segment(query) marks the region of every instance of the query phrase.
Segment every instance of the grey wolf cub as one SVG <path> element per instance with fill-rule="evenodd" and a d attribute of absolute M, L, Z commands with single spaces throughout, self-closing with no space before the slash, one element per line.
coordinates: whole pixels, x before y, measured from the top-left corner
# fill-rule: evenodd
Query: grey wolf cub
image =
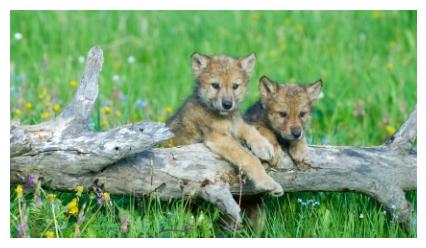
<path fill-rule="evenodd" d="M 243 98 L 255 64 L 256 58 L 254 54 L 238 58 L 234 58 L 226 56 L 206 56 L 195 52 L 192 56 L 192 67 L 196 82 L 194 92 L 183 104 L 174 116 L 166 123 L 175 136 L 172 140 L 173 145 L 182 145 L 203 142 L 209 149 L 240 168 L 254 183 L 256 188 L 268 191 L 273 195 L 283 195 L 283 188 L 266 173 L 258 157 L 263 160 L 270 161 L 274 159 L 274 148 L 254 127 L 245 123 L 239 112 L 240 104 Z M 243 147 L 242 143 L 246 144 L 254 154 L 252 154 Z"/>
<path fill-rule="evenodd" d="M 310 118 L 313 106 L 321 91 L 322 85 L 322 79 L 310 84 L 280 84 L 271 80 L 265 76 L 260 77 L 260 88 L 261 96 L 260 100 L 248 109 L 244 117 L 249 122 L 254 124 L 262 135 L 268 139 L 275 149 L 275 154 L 280 154 L 279 152 L 282 146 L 287 147 L 290 155 L 297 164 L 303 162 L 307 154 L 307 143 L 304 137 L 306 126 Z M 280 157 L 276 156 L 275 165 L 278 161 Z"/>

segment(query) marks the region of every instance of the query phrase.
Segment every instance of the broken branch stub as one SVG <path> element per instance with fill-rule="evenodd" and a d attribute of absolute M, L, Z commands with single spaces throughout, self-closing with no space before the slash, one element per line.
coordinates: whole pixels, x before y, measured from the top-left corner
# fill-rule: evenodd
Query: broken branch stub
<path fill-rule="evenodd" d="M 103 61 L 102 50 L 96 47 L 90 50 L 83 76 L 74 99 L 61 115 L 50 121 L 31 126 L 23 126 L 13 120 L 10 131 L 11 170 L 10 168 L 11 183 L 22 183 L 22 179 L 31 176 L 49 179 L 49 188 L 61 191 L 73 191 L 77 185 L 83 185 L 87 190 L 96 182 L 103 184 L 104 190 L 113 194 L 138 195 L 149 195 L 154 192 L 162 199 L 179 198 L 183 196 L 201 198 L 216 205 L 237 224 L 241 223 L 240 208 L 232 195 L 240 194 L 240 185 L 237 169 L 201 144 L 169 148 L 152 148 L 157 144 L 173 137 L 163 123 L 147 122 L 126 125 L 102 132 L 94 132 L 88 129 L 87 121 L 98 93 L 98 81 Z M 309 146 L 307 161 L 310 167 L 304 170 L 296 169 L 287 154 L 282 154 L 283 159 L 277 168 L 267 168 L 268 172 L 287 192 L 306 191 L 355 191 L 369 195 L 384 205 L 407 228 L 412 228 L 412 208 L 405 197 L 404 191 L 417 189 L 416 179 L 417 157 L 410 147 L 416 138 L 416 106 L 413 111 L 395 135 L 384 144 L 376 147 L 361 147 Z M 244 185 L 243 195 L 251 195 L 265 193 L 257 190 L 250 182 Z"/>

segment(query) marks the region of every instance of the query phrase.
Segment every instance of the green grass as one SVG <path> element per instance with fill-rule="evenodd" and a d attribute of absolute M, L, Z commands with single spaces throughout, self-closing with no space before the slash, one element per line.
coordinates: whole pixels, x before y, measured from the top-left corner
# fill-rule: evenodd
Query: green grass
<path fill-rule="evenodd" d="M 57 114 L 58 107 L 63 108 L 71 99 L 76 89 L 70 86 L 70 81 L 79 80 L 84 66 L 79 60 L 94 45 L 100 45 L 104 51 L 105 61 L 100 80 L 100 93 L 97 106 L 91 117 L 91 125 L 98 130 L 147 119 L 163 121 L 170 115 L 169 109 L 175 110 L 191 92 L 194 85 L 191 70 L 190 55 L 195 51 L 207 54 L 245 55 L 253 51 L 258 55 L 255 71 L 244 105 L 244 109 L 258 99 L 257 80 L 263 73 L 280 82 L 312 82 L 320 78 L 324 81 L 323 97 L 317 104 L 308 133 L 309 141 L 314 144 L 357 145 L 371 146 L 381 144 L 404 121 L 416 102 L 417 30 L 415 11 L 216 11 L 200 12 L 195 11 L 127 12 L 109 11 L 69 12 L 11 11 L 11 117 L 27 124 L 39 123 Z M 405 234 L 388 213 L 384 215 L 382 207 L 369 197 L 355 193 L 289 193 L 278 199 L 266 197 L 265 211 L 267 218 L 265 230 L 259 234 L 247 225 L 237 233 L 228 233 L 220 230 L 220 213 L 211 205 L 201 202 L 193 204 L 184 199 L 160 203 L 155 197 L 140 199 L 136 197 L 112 197 L 112 207 L 102 206 L 96 214 L 98 207 L 93 200 L 85 215 L 84 227 L 93 215 L 93 220 L 80 234 L 84 237 L 336 237 L 411 237 L 416 234 Z M 42 208 L 33 205 L 34 188 L 26 187 L 25 198 L 19 200 L 11 193 L 11 236 L 18 236 L 17 229 L 20 223 L 18 202 L 27 202 L 26 206 L 29 234 L 33 237 L 43 236 L 42 231 L 52 219 L 51 205 L 42 193 Z M 58 195 L 58 227 L 65 238 L 73 235 L 76 217 L 66 215 L 68 202 L 75 197 L 70 193 L 52 192 Z M 127 233 L 120 232 L 120 216 L 128 212 L 129 228 Z M 80 210 L 83 203 L 92 201 L 88 194 L 83 194 L 79 203 Z M 320 202 L 318 206 L 304 206 L 303 202 L 312 199 Z M 416 209 L 416 192 L 409 192 L 408 197 Z M 22 39 L 15 39 L 16 33 L 22 33 Z M 47 228 L 55 232 L 54 225 Z"/>

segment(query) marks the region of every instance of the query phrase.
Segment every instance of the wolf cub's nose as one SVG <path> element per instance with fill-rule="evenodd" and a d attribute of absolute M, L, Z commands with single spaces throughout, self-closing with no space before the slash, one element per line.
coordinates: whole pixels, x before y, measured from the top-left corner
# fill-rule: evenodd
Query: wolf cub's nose
<path fill-rule="evenodd" d="M 231 109 L 233 105 L 233 102 L 228 100 L 223 100 L 222 103 L 223 108 L 227 110 Z"/>
<path fill-rule="evenodd" d="M 302 132 L 301 128 L 291 128 L 291 133 L 293 137 L 297 139 L 297 138 L 301 138 L 300 137 L 302 133 Z"/>

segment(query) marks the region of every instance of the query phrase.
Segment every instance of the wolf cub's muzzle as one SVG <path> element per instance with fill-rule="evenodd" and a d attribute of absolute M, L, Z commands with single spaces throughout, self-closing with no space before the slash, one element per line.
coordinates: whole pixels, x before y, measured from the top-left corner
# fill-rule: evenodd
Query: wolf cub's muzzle
<path fill-rule="evenodd" d="M 230 110 L 233 106 L 233 101 L 227 100 L 222 100 L 222 106 L 224 110 Z"/>
<path fill-rule="evenodd" d="M 291 135 L 296 139 L 298 139 L 302 137 L 302 129 L 300 128 L 291 128 Z"/>

